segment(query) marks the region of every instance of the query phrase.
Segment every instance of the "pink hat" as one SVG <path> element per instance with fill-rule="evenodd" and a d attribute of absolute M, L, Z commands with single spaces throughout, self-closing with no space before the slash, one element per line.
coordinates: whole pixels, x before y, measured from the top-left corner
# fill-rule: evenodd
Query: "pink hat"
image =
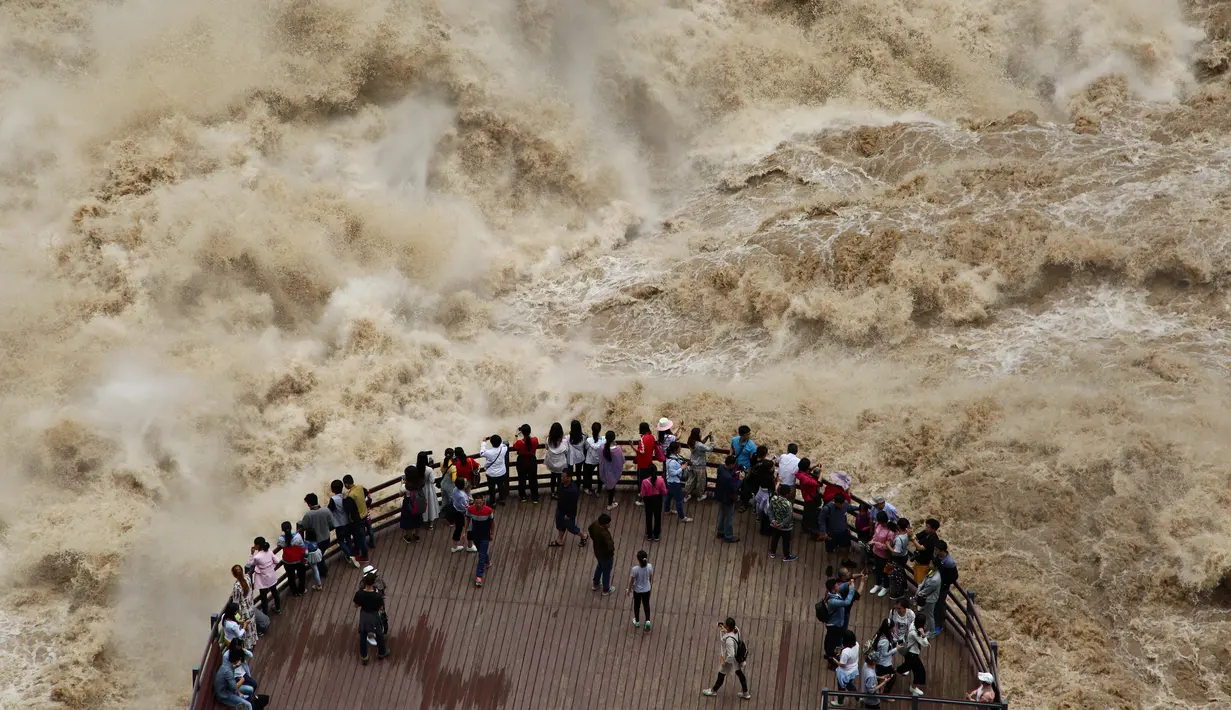
<path fill-rule="evenodd" d="M 663 417 L 658 421 L 657 428 L 658 431 L 666 431 L 670 430 L 674 427 L 674 423 L 670 419 Z"/>

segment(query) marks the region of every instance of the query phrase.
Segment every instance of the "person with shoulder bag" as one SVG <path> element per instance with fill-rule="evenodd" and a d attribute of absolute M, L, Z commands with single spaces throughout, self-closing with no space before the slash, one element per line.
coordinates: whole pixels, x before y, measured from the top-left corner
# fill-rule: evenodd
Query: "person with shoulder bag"
<path fill-rule="evenodd" d="M 728 617 L 725 621 L 718 622 L 718 628 L 720 647 L 720 667 L 715 684 L 711 687 L 702 689 L 701 693 L 706 696 L 715 696 L 724 684 L 726 675 L 734 672 L 741 685 L 741 691 L 737 697 L 747 700 L 751 698 L 744 670 L 748 655 L 748 648 L 733 618 Z"/>

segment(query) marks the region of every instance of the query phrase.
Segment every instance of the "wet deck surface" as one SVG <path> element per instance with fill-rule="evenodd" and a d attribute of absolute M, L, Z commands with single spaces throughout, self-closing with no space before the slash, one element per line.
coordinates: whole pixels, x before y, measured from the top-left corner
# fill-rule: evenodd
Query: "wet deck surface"
<path fill-rule="evenodd" d="M 340 559 L 334 559 L 324 591 L 288 601 L 256 649 L 254 673 L 277 710 L 311 710 L 409 708 L 720 708 L 724 707 L 819 708 L 821 687 L 837 687 L 821 656 L 823 630 L 812 612 L 829 560 L 821 543 L 795 541 L 800 560 L 789 564 L 768 558 L 768 539 L 757 534 L 751 514 L 736 514 L 736 532 L 744 540 L 730 545 L 715 539 L 716 506 L 709 502 L 689 507 L 697 522 L 684 525 L 673 516 L 664 517 L 661 543 L 643 541 L 644 515 L 629 493 L 621 492 L 611 527 L 616 541 L 615 594 L 604 597 L 590 589 L 595 560 L 590 546 L 579 548 L 571 535 L 563 548 L 546 548 L 554 533 L 552 501 L 536 506 L 515 501 L 497 510 L 498 531 L 485 588 L 473 587 L 475 555 L 450 552 L 449 528 L 442 521 L 417 544 L 405 544 L 396 528 L 379 532 L 372 558 L 388 585 L 391 659 L 364 667 L 358 660 L 357 614 L 351 602 L 360 573 Z M 736 619 L 750 648 L 747 672 L 753 696 L 751 702 L 737 699 L 738 681 L 730 677 L 718 698 L 702 697 L 699 689 L 713 683 L 719 665 L 715 622 L 730 615 Z M 963 697 L 974 677 L 957 637 L 945 633 L 924 654 L 930 697 Z M 652 600 L 654 627 L 650 634 L 633 628 L 626 579 L 638 549 L 647 549 L 656 572 Z M 852 626 L 863 643 L 888 612 L 888 599 L 866 596 L 855 605 Z M 580 523 L 583 528 L 603 511 L 599 499 L 583 496 Z"/>

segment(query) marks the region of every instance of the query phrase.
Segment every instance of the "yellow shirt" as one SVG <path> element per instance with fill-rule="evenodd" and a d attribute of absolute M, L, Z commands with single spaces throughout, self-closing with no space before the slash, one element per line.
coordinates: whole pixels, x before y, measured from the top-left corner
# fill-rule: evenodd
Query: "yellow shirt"
<path fill-rule="evenodd" d="M 355 502 L 361 519 L 367 515 L 367 507 L 363 488 L 359 485 L 355 483 L 346 494 Z"/>

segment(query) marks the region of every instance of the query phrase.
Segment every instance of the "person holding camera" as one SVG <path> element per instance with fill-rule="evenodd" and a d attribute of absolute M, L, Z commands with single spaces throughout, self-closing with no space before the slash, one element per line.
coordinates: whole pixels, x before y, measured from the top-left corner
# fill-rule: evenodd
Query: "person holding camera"
<path fill-rule="evenodd" d="M 734 672 L 741 685 L 741 691 L 737 697 L 747 700 L 751 698 L 746 677 L 744 672 L 748 651 L 747 647 L 733 618 L 728 617 L 725 621 L 718 622 L 718 629 L 720 653 L 720 667 L 715 684 L 711 687 L 702 689 L 701 693 L 706 696 L 712 696 L 716 695 L 725 682 L 726 675 Z"/>
<path fill-rule="evenodd" d="M 493 435 L 481 443 L 480 455 L 484 460 L 486 473 L 488 477 L 488 495 L 493 505 L 505 505 L 509 496 L 508 457 L 509 448 L 499 435 Z"/>

